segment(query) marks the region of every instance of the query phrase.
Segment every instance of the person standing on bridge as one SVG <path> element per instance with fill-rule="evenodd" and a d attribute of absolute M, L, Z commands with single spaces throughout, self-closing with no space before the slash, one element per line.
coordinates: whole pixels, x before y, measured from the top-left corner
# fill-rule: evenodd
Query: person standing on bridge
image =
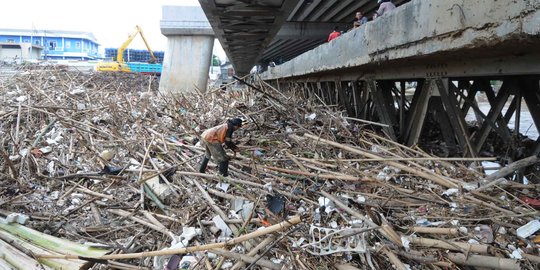
<path fill-rule="evenodd" d="M 379 9 L 376 11 L 374 15 L 374 19 L 378 17 L 382 16 L 395 9 L 397 7 L 390 1 L 392 0 L 378 0 L 378 3 L 380 3 Z"/>
<path fill-rule="evenodd" d="M 339 27 L 337 26 L 335 26 L 332 32 L 329 34 L 328 41 L 329 42 L 334 39 L 340 36 L 342 34 L 338 31 L 339 29 Z"/>
<path fill-rule="evenodd" d="M 209 161 L 212 156 L 214 157 L 214 161 L 219 165 L 219 173 L 224 176 L 228 176 L 228 171 L 229 159 L 222 145 L 223 143 L 236 154 L 238 148 L 232 140 L 232 133 L 242 126 L 242 119 L 238 118 L 231 118 L 233 119 L 228 119 L 226 123 L 213 127 L 204 131 L 201 136 L 201 143 L 205 149 L 205 155 L 200 165 L 199 172 L 204 174 Z"/>
<path fill-rule="evenodd" d="M 359 12 L 356 12 L 355 19 L 355 23 L 357 22 L 359 26 L 360 26 L 368 22 L 368 18 L 364 16 L 363 15 L 361 11 L 357 11 Z"/>

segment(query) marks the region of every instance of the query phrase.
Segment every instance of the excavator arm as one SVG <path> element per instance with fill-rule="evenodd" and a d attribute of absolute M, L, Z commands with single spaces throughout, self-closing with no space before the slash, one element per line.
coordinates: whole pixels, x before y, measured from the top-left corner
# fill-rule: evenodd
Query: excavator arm
<path fill-rule="evenodd" d="M 117 55 L 117 62 L 122 63 L 124 63 L 123 54 L 125 50 L 136 36 L 138 34 L 140 34 L 150 54 L 150 63 L 154 63 L 158 62 L 152 51 L 146 39 L 143 34 L 142 29 L 137 24 L 135 32 L 131 34 L 125 42 L 118 48 Z"/>

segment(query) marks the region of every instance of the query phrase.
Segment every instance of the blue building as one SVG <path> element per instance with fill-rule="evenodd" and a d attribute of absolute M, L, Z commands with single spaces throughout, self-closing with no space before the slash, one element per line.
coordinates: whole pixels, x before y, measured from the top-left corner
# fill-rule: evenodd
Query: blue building
<path fill-rule="evenodd" d="M 89 32 L 54 30 L 33 30 L 11 29 L 0 29 L 0 43 L 13 43 L 17 44 L 24 43 L 30 43 L 34 45 L 38 45 L 44 47 L 41 55 L 42 59 L 61 60 L 92 60 L 98 58 L 98 49 L 99 45 L 94 35 Z"/>

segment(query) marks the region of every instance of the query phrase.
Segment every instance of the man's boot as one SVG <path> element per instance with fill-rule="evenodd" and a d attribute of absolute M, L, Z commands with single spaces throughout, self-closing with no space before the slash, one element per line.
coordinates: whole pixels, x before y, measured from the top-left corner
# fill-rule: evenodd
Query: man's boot
<path fill-rule="evenodd" d="M 200 174 L 201 173 L 205 173 L 208 163 L 210 159 L 205 156 L 203 159 L 199 169 Z"/>
<path fill-rule="evenodd" d="M 229 162 L 228 160 L 226 161 L 220 162 L 219 165 L 219 174 L 221 174 L 221 175 L 226 177 L 227 175 L 228 177 L 228 166 Z"/>

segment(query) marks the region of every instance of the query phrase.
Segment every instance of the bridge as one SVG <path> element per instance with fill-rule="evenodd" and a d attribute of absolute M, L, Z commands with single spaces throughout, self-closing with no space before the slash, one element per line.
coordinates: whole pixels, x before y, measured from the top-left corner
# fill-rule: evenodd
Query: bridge
<path fill-rule="evenodd" d="M 327 44 L 326 37 L 334 25 L 349 26 L 357 9 L 370 16 L 377 6 L 376 1 L 291 1 L 287 0 L 261 1 L 199 0 L 210 25 L 234 65 L 237 74 L 247 74 L 255 64 L 263 65 L 271 60 L 281 58 L 284 62 L 259 75 L 264 80 L 278 84 L 284 89 L 301 89 L 306 98 L 315 97 L 346 112 L 349 117 L 378 122 L 385 133 L 392 138 L 407 145 L 417 144 L 427 118 L 436 119 L 444 141 L 452 155 L 478 156 L 485 150 L 487 137 L 492 131 L 509 144 L 517 143 L 522 111 L 530 112 L 536 131 L 540 131 L 540 91 L 539 87 L 540 69 L 540 0 L 488 0 L 466 1 L 461 0 L 397 1 L 398 9 L 347 33 Z M 476 99 L 477 93 L 486 94 L 490 108 L 487 113 L 482 111 Z M 477 128 L 469 128 L 465 118 L 470 111 L 476 115 Z M 540 154 L 540 140 L 536 139 L 526 154 Z M 511 120 L 517 124 L 509 128 Z"/>

